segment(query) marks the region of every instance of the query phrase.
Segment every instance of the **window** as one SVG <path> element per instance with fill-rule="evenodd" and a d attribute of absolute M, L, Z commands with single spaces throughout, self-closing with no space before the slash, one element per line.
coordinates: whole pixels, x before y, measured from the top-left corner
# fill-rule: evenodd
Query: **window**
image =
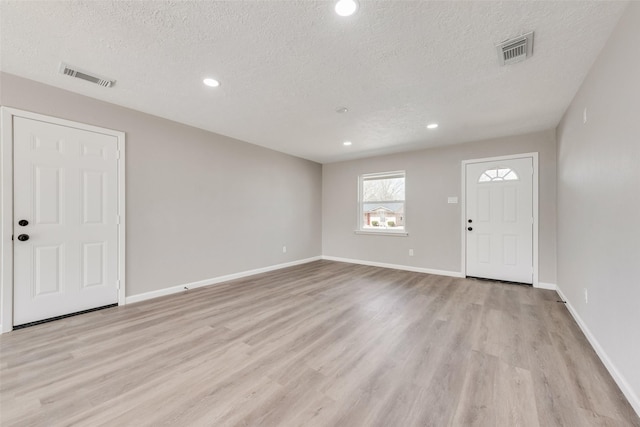
<path fill-rule="evenodd" d="M 512 169 L 508 168 L 496 168 L 492 169 L 489 169 L 483 172 L 478 180 L 479 183 L 490 182 L 505 181 L 514 180 L 518 180 L 518 176 Z"/>
<path fill-rule="evenodd" d="M 360 231 L 387 232 L 391 233 L 396 232 L 404 233 L 405 229 L 405 171 L 398 171 L 385 173 L 361 175 L 359 181 L 359 196 L 360 212 L 359 227 Z"/>

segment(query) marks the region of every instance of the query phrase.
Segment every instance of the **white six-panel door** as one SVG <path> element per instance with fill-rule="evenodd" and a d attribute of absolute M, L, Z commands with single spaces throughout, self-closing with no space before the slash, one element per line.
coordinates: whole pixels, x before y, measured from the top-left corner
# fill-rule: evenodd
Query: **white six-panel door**
<path fill-rule="evenodd" d="M 21 117 L 14 117 L 14 303 L 13 324 L 17 325 L 111 304 L 118 302 L 118 184 L 117 137 Z"/>
<path fill-rule="evenodd" d="M 466 164 L 466 221 L 465 225 L 466 241 L 466 275 L 470 276 L 533 284 L 533 159 L 528 157 L 524 158 Z"/>

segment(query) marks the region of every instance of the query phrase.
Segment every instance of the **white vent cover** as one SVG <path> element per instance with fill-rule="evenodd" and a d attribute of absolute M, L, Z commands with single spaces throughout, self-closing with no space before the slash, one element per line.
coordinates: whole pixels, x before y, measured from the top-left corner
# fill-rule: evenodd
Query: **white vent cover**
<path fill-rule="evenodd" d="M 533 42 L 534 32 L 530 32 L 515 38 L 504 41 L 496 46 L 499 59 L 500 65 L 508 65 L 523 61 L 533 54 Z"/>
<path fill-rule="evenodd" d="M 66 75 L 88 81 L 99 85 L 105 87 L 110 87 L 115 84 L 115 80 L 111 80 L 79 69 L 76 67 L 63 63 L 61 63 L 60 70 L 61 73 Z"/>

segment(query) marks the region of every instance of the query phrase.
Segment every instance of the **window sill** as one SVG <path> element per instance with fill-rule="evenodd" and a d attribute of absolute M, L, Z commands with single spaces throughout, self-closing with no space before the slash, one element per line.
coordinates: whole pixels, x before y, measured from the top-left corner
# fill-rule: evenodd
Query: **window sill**
<path fill-rule="evenodd" d="M 407 237 L 409 233 L 405 232 L 389 231 L 375 231 L 355 230 L 354 233 L 360 235 L 375 235 L 388 236 L 403 237 Z"/>

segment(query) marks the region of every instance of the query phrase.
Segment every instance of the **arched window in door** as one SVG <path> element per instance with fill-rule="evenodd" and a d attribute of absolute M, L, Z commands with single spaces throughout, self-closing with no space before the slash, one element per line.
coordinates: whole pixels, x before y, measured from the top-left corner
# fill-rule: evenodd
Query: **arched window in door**
<path fill-rule="evenodd" d="M 519 180 L 518 176 L 515 171 L 509 168 L 498 167 L 498 168 L 489 169 L 484 171 L 480 176 L 478 180 L 479 183 L 495 182 L 504 181 L 508 181 Z"/>

